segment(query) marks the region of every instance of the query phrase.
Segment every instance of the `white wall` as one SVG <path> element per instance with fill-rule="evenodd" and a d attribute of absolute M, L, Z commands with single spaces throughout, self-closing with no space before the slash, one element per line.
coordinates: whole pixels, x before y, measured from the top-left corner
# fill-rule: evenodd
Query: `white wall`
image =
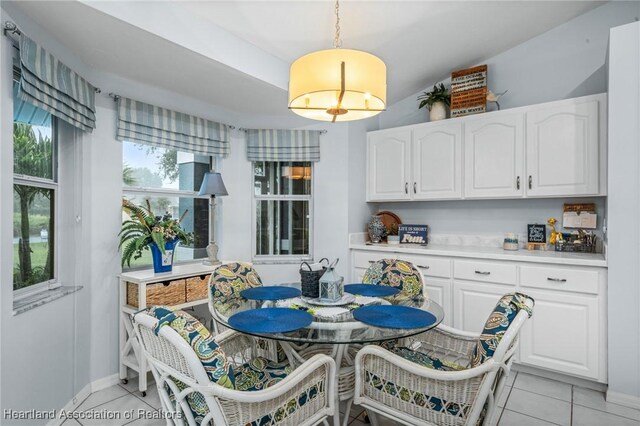
<path fill-rule="evenodd" d="M 607 398 L 613 402 L 634 404 L 640 409 L 640 316 L 638 308 L 640 303 L 640 223 L 637 218 L 640 207 L 640 149 L 638 143 L 640 139 L 640 23 L 637 22 L 612 29 L 609 53 L 609 160 L 608 232 L 609 264 L 608 310 L 609 388 Z"/>

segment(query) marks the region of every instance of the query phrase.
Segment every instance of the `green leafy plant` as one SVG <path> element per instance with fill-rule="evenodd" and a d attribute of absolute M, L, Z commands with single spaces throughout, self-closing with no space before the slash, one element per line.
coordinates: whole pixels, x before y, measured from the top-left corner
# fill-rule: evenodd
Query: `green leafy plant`
<path fill-rule="evenodd" d="M 397 236 L 399 231 L 399 226 L 397 223 L 393 222 L 387 227 L 386 226 L 387 232 L 387 236 Z"/>
<path fill-rule="evenodd" d="M 131 218 L 124 221 L 119 235 L 120 239 L 119 247 L 122 251 L 122 266 L 130 266 L 131 259 L 140 259 L 143 250 L 148 250 L 150 245 L 155 243 L 164 255 L 166 242 L 178 240 L 183 244 L 191 244 L 193 240 L 193 235 L 184 231 L 180 225 L 189 210 L 186 210 L 179 219 L 174 219 L 169 212 L 159 217 L 153 213 L 149 200 L 146 200 L 146 205 L 137 205 L 125 199 L 123 199 L 123 211 Z"/>
<path fill-rule="evenodd" d="M 426 107 L 431 111 L 432 106 L 437 102 L 444 102 L 448 106 L 450 106 L 450 95 L 447 89 L 442 82 L 440 85 L 434 85 L 432 92 L 425 92 L 416 99 L 420 101 L 419 109 Z"/>

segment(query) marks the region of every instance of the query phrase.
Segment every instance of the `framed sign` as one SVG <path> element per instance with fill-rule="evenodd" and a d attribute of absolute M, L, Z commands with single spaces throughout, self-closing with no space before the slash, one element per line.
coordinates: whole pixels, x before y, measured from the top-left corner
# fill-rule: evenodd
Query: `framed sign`
<path fill-rule="evenodd" d="M 528 243 L 532 243 L 545 244 L 546 242 L 546 224 L 527 224 L 527 231 Z"/>
<path fill-rule="evenodd" d="M 484 112 L 486 111 L 487 81 L 487 64 L 452 72 L 451 77 L 451 106 L 450 104 L 451 117 L 455 117 Z"/>
<path fill-rule="evenodd" d="M 428 225 L 409 225 L 399 224 L 398 230 L 399 240 L 400 244 L 417 244 L 426 245 L 428 241 Z"/>

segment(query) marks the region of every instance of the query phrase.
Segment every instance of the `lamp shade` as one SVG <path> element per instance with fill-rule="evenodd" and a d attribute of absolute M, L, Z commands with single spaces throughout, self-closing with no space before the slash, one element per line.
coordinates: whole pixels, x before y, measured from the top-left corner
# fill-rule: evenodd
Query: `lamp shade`
<path fill-rule="evenodd" d="M 207 172 L 205 175 L 198 195 L 205 195 L 224 196 L 228 195 L 228 193 L 225 186 L 220 173 L 212 172 Z"/>
<path fill-rule="evenodd" d="M 358 50 L 334 48 L 310 53 L 299 58 L 291 65 L 289 87 L 289 109 L 301 116 L 322 121 L 349 121 L 367 118 L 378 114 L 386 108 L 386 66 L 382 60 L 372 54 Z M 341 101 L 339 96 L 344 88 Z"/>

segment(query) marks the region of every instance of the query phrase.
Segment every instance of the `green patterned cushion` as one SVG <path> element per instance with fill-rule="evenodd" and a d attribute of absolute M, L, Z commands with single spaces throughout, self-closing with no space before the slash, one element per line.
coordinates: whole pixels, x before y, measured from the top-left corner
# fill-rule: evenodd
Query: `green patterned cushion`
<path fill-rule="evenodd" d="M 533 311 L 524 303 L 528 300 L 534 301 L 527 295 L 520 293 L 511 293 L 503 296 L 489 316 L 473 351 L 471 359 L 471 366 L 476 367 L 492 357 L 506 331 L 521 309 L 526 311 L 531 316 Z"/>
<path fill-rule="evenodd" d="M 321 396 L 324 392 L 324 382 L 318 382 L 300 393 L 299 393 L 297 397 L 292 398 L 282 405 L 270 413 L 258 419 L 256 419 L 246 424 L 245 426 L 273 426 L 279 424 L 290 415 L 309 402 Z"/>
<path fill-rule="evenodd" d="M 240 295 L 240 291 L 250 288 L 262 286 L 262 282 L 258 274 L 250 264 L 239 262 L 235 262 L 222 265 L 214 270 L 211 277 L 210 286 L 210 294 L 212 298 L 215 309 L 225 315 L 238 301 L 243 300 Z"/>
<path fill-rule="evenodd" d="M 405 359 L 420 365 L 433 369 L 443 371 L 454 371 L 463 370 L 464 366 L 449 362 L 440 360 L 439 358 L 432 357 L 421 352 L 415 351 L 405 347 L 397 347 L 390 351 Z"/>
<path fill-rule="evenodd" d="M 412 298 L 423 294 L 423 285 L 421 273 L 410 262 L 392 259 L 382 259 L 372 264 L 365 273 L 362 279 L 363 283 L 389 286 L 398 288 L 402 291 L 396 297 L 401 298 Z"/>
<path fill-rule="evenodd" d="M 235 371 L 235 382 L 237 390 L 246 391 L 256 391 L 265 389 L 277 383 L 287 377 L 292 371 L 291 366 L 283 367 L 263 357 L 259 357 L 253 359 L 242 366 L 240 371 Z"/>
<path fill-rule="evenodd" d="M 183 311 L 174 311 L 162 306 L 157 306 L 149 309 L 147 313 L 159 320 L 154 330 L 157 335 L 162 326 L 169 326 L 173 329 L 189 344 L 198 357 L 209 379 L 221 386 L 231 389 L 235 389 L 235 375 L 233 369 L 224 352 L 217 344 L 210 333 L 202 323 Z M 209 411 L 204 396 L 197 392 L 192 392 L 186 398 L 195 420 L 199 424 Z M 177 387 L 181 390 L 185 389 L 187 385 L 174 378 Z M 165 383 L 165 387 L 173 402 L 175 398 L 172 392 Z"/>

